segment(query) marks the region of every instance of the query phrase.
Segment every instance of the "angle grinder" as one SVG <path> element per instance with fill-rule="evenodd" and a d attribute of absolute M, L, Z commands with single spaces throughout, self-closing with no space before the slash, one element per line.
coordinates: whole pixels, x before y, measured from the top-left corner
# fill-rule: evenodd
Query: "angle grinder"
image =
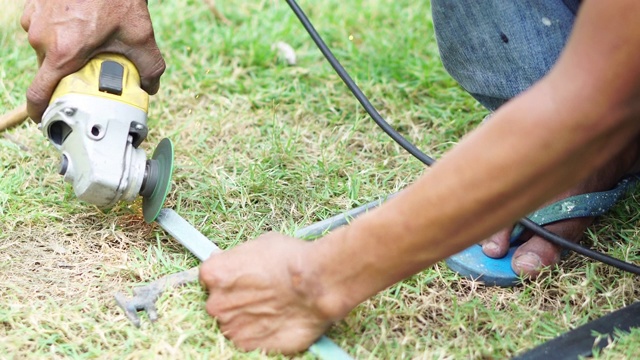
<path fill-rule="evenodd" d="M 117 54 L 101 54 L 92 59 L 79 71 L 67 76 L 60 81 L 42 118 L 41 131 L 61 153 L 59 174 L 63 176 L 65 181 L 71 183 L 77 197 L 102 209 L 110 208 L 121 201 L 130 202 L 136 199 L 138 195 L 142 196 L 144 220 L 149 223 L 157 218 L 170 188 L 174 153 L 171 141 L 165 138 L 159 143 L 151 158 L 147 159 L 145 152 L 139 148 L 148 135 L 147 118 L 149 95 L 140 87 L 140 76 L 134 64 L 125 57 Z"/>

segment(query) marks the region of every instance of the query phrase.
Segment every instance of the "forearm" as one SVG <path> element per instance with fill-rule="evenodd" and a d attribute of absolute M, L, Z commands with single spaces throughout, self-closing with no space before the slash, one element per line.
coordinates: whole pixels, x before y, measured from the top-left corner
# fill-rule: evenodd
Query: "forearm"
<path fill-rule="evenodd" d="M 640 70 L 636 60 L 640 57 L 640 30 L 636 24 L 640 8 L 633 0 L 606 4 L 596 1 L 587 1 L 583 6 L 572 37 L 562 57 L 549 75 L 531 89 L 496 112 L 492 119 L 465 139 L 412 186 L 380 208 L 358 219 L 350 226 L 337 231 L 315 243 L 310 268 L 317 273 L 322 307 L 332 316 L 343 316 L 344 311 L 386 287 L 443 259 L 511 224 L 557 194 L 575 184 L 616 155 L 638 135 L 638 102 L 640 90 Z"/>

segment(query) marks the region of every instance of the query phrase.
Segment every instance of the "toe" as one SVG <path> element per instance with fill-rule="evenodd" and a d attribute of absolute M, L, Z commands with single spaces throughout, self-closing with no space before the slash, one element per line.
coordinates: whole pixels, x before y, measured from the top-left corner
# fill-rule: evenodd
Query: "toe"
<path fill-rule="evenodd" d="M 530 278 L 536 278 L 540 273 L 543 268 L 549 266 L 557 264 L 560 260 L 560 248 L 537 236 L 532 238 L 515 251 L 512 263 L 512 267 L 515 273 Z"/>
<path fill-rule="evenodd" d="M 501 258 L 505 256 L 509 248 L 509 237 L 511 232 L 511 228 L 507 228 L 493 235 L 487 239 L 481 242 L 483 252 L 488 256 L 492 258 Z"/>
<path fill-rule="evenodd" d="M 538 236 L 534 236 L 528 241 L 517 249 L 512 260 L 512 269 L 518 274 L 532 278 L 536 278 L 544 267 L 555 265 L 560 261 L 561 247 L 557 246 Z M 576 242 L 582 237 L 585 229 L 593 220 L 593 218 L 577 218 L 556 223 L 546 226 L 546 229 L 563 237 L 571 241 Z"/>

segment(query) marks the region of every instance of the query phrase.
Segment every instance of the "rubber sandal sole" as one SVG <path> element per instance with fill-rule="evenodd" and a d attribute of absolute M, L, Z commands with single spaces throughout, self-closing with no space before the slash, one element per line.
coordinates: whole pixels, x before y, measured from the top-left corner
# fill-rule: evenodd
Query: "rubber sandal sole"
<path fill-rule="evenodd" d="M 513 270 L 511 266 L 514 253 L 521 244 L 517 241 L 524 229 L 521 225 L 516 225 L 511 235 L 510 241 L 511 245 L 506 255 L 501 258 L 491 258 L 483 253 L 481 245 L 476 244 L 446 259 L 445 262 L 449 268 L 464 277 L 482 282 L 487 286 L 511 287 L 520 283 L 521 279 Z M 600 216 L 607 212 L 631 186 L 636 184 L 639 179 L 636 174 L 623 179 L 611 190 L 577 195 L 561 200 L 530 214 L 528 218 L 541 226 L 547 225 L 559 221 L 575 218 Z"/>

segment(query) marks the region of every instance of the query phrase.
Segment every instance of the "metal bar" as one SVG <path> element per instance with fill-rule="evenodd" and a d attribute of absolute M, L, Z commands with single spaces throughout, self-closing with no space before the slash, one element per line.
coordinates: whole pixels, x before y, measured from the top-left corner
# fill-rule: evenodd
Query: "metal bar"
<path fill-rule="evenodd" d="M 370 210 L 379 206 L 385 201 L 394 197 L 399 193 L 394 193 L 387 196 L 386 198 L 377 200 L 366 204 L 343 213 L 310 225 L 299 230 L 294 233 L 294 237 L 301 238 L 316 238 L 330 231 L 347 224 L 352 220 Z"/>
<path fill-rule="evenodd" d="M 201 261 L 205 261 L 212 253 L 223 251 L 209 239 L 202 234 L 183 218 L 173 210 L 165 208 L 161 210 L 159 215 L 156 220 L 161 226 L 166 231 L 186 248 Z M 325 336 L 321 336 L 308 350 L 321 359 L 326 360 L 330 360 L 353 359 L 344 350 Z M 339 223 L 336 220 L 335 224 Z"/>
<path fill-rule="evenodd" d="M 160 212 L 156 220 L 160 225 L 166 231 L 186 248 L 195 256 L 202 261 L 208 259 L 211 254 L 215 252 L 221 252 L 222 250 L 209 239 L 201 233 L 172 209 L 164 208 Z"/>

